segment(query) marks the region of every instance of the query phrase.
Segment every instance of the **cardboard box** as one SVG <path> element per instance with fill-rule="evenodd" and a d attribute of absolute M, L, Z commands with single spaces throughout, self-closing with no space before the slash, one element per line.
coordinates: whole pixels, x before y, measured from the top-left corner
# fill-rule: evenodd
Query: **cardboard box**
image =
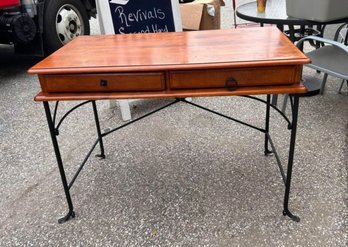
<path fill-rule="evenodd" d="M 224 0 L 196 0 L 192 2 L 184 4 L 180 4 L 181 15 L 182 19 L 183 30 L 203 30 L 216 29 L 220 29 L 220 22 L 221 24 L 220 15 L 220 7 L 225 5 Z"/>
<path fill-rule="evenodd" d="M 348 17 L 348 0 L 286 0 L 286 7 L 287 15 L 292 17 L 322 22 L 336 20 Z"/>

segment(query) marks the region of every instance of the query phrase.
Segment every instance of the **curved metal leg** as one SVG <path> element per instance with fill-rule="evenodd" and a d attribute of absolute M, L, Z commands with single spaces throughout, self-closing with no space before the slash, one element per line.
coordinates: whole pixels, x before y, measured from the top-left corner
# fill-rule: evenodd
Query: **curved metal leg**
<path fill-rule="evenodd" d="M 292 126 L 290 144 L 289 154 L 288 161 L 287 174 L 285 184 L 284 206 L 283 214 L 288 216 L 293 220 L 299 223 L 300 219 L 299 217 L 294 215 L 290 212 L 288 207 L 291 182 L 292 170 L 294 154 L 296 138 L 297 122 L 298 117 L 299 97 L 298 95 L 294 95 L 294 102 L 292 114 Z"/>
<path fill-rule="evenodd" d="M 273 153 L 269 148 L 268 143 L 269 145 L 269 126 L 270 112 L 271 96 L 269 95 L 267 95 L 266 110 L 266 114 L 265 131 L 265 137 L 264 150 L 264 154 L 268 156 L 273 155 Z"/>
<path fill-rule="evenodd" d="M 70 219 L 75 217 L 75 214 L 73 210 L 73 206 L 69 190 L 69 188 L 66 177 L 60 152 L 58 143 L 54 126 L 52 119 L 52 117 L 48 102 L 43 102 L 47 119 L 48 124 L 54 149 L 57 161 L 58 166 L 60 173 L 63 186 L 68 205 L 69 210 L 68 214 L 64 217 L 58 220 L 59 223 L 62 223 Z"/>
<path fill-rule="evenodd" d="M 105 159 L 105 155 L 103 142 L 102 137 L 100 125 L 97 109 L 95 100 L 94 102 L 93 100 L 92 103 L 93 109 L 95 120 L 97 131 L 99 144 L 101 152 L 101 153 L 96 155 L 96 157 L 100 157 L 101 159 Z"/>

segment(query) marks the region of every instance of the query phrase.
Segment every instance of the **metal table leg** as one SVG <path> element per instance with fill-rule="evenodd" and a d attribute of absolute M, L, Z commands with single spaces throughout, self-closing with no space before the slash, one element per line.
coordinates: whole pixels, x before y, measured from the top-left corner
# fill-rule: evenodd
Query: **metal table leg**
<path fill-rule="evenodd" d="M 289 152 L 287 172 L 285 184 L 284 206 L 283 214 L 288 216 L 293 220 L 299 223 L 300 219 L 299 217 L 294 215 L 290 212 L 288 207 L 289 203 L 289 197 L 290 191 L 291 181 L 293 162 L 295 147 L 296 139 L 297 123 L 298 117 L 299 99 L 299 95 L 293 95 L 294 99 L 294 101 L 292 111 L 292 124 L 291 135 Z"/>
<path fill-rule="evenodd" d="M 75 213 L 73 209 L 73 206 L 69 190 L 69 188 L 66 177 L 60 152 L 58 142 L 56 136 L 58 134 L 55 130 L 54 124 L 52 120 L 52 117 L 50 109 L 49 104 L 48 102 L 43 102 L 45 110 L 47 120 L 50 133 L 57 161 L 58 166 L 60 173 L 63 186 L 68 205 L 69 211 L 66 215 L 58 220 L 59 224 L 69 220 L 70 218 L 74 218 L 75 217 Z"/>
<path fill-rule="evenodd" d="M 97 131 L 99 144 L 101 153 L 95 156 L 102 158 L 100 159 L 105 159 L 105 155 L 103 142 L 102 137 L 103 137 L 101 131 L 99 119 L 98 114 L 96 103 L 95 101 L 92 101 L 93 110 L 94 114 L 95 120 Z"/>
<path fill-rule="evenodd" d="M 56 106 L 53 120 L 48 102 L 43 102 L 49 128 L 54 149 L 61 177 L 62 182 L 68 205 L 69 211 L 63 218 L 59 219 L 59 223 L 67 221 L 71 218 L 75 218 L 75 214 L 69 190 L 96 146 L 99 143 L 101 154 L 96 156 L 103 158 L 105 157 L 103 141 L 102 138 L 111 133 L 127 126 L 174 104 L 181 101 L 223 117 L 259 131 L 265 134 L 265 139 L 264 146 L 266 155 L 273 154 L 276 158 L 285 185 L 284 206 L 283 214 L 288 216 L 293 220 L 298 222 L 301 219 L 291 213 L 288 208 L 290 191 L 292 170 L 296 139 L 297 121 L 298 117 L 299 97 L 298 95 L 291 95 L 290 99 L 294 98 L 294 102 L 292 102 L 292 124 L 289 120 L 278 108 L 271 104 L 271 96 L 267 95 L 267 101 L 250 96 L 243 96 L 245 97 L 260 101 L 266 104 L 265 128 L 260 128 L 236 119 L 217 112 L 183 99 L 178 99 L 168 104 L 129 122 L 104 133 L 101 132 L 97 109 L 95 101 L 87 101 L 76 106 L 66 113 L 55 128 L 55 120 L 58 104 Z M 89 102 L 92 103 L 98 137 L 74 176 L 69 184 L 66 177 L 60 152 L 58 142 L 56 137 L 59 133 L 58 129 L 62 122 L 72 111 Z M 271 107 L 281 114 L 288 123 L 288 128 L 291 129 L 291 136 L 288 160 L 287 174 L 286 177 L 282 167 L 280 159 L 273 142 L 269 133 L 270 117 L 270 111 Z M 270 144 L 271 150 L 269 147 Z"/>
<path fill-rule="evenodd" d="M 269 149 L 268 143 L 269 145 L 269 125 L 270 115 L 271 95 L 267 95 L 266 108 L 266 114 L 265 131 L 265 135 L 264 150 L 264 154 L 266 155 L 270 155 L 274 153 Z"/>

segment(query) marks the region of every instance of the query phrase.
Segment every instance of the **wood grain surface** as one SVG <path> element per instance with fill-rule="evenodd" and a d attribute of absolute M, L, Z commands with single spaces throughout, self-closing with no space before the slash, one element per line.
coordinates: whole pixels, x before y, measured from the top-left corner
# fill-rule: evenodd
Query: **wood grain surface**
<path fill-rule="evenodd" d="M 188 32 L 137 34 L 94 36 L 80 36 L 30 69 L 28 73 L 41 74 L 52 73 L 56 74 L 65 73 L 98 73 L 109 72 L 142 71 L 185 69 L 239 67 L 279 65 L 308 63 L 309 59 L 304 55 L 290 42 L 286 36 L 275 27 L 253 28 L 222 30 L 213 30 Z"/>
<path fill-rule="evenodd" d="M 305 87 L 300 83 L 303 65 L 311 61 L 292 44 L 286 36 L 275 27 L 255 28 L 168 33 L 91 36 L 79 37 L 51 55 L 30 69 L 29 73 L 38 74 L 42 91 L 35 99 L 39 101 L 85 99 L 112 99 L 186 97 L 261 94 L 302 93 L 306 92 Z M 231 80 L 236 86 L 231 87 Z"/>

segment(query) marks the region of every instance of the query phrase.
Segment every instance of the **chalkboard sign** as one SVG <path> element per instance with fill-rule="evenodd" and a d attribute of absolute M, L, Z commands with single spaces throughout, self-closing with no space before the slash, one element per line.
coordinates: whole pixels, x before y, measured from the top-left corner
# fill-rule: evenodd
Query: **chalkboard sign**
<path fill-rule="evenodd" d="M 182 31 L 181 20 L 179 5 L 179 0 L 102 0 L 97 0 L 98 16 L 102 34 L 145 33 L 168 32 L 178 31 Z"/>

